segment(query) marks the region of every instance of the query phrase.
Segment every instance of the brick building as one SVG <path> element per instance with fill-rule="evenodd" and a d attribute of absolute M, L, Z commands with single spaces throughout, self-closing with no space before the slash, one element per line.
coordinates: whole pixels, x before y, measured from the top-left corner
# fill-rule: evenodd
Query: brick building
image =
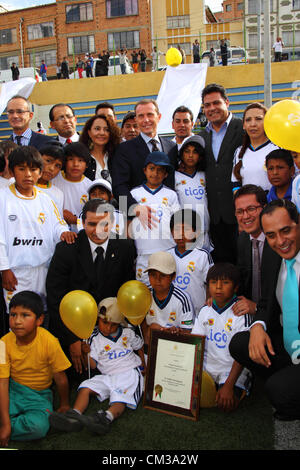
<path fill-rule="evenodd" d="M 127 49 L 130 57 L 130 52 L 135 49 L 144 49 L 150 54 L 151 42 L 149 0 L 58 0 L 51 4 L 0 13 L 0 70 L 8 69 L 14 61 L 21 67 L 39 66 L 43 58 L 48 66 L 48 76 L 56 75 L 56 66 L 66 55 L 71 66 L 74 60 L 88 52 L 96 56 L 105 49 L 112 52 L 122 47 Z"/>

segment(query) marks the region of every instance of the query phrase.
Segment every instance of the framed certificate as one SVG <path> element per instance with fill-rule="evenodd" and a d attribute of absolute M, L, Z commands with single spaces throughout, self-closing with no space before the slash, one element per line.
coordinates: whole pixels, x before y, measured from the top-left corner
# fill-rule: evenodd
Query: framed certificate
<path fill-rule="evenodd" d="M 198 420 L 199 416 L 203 359 L 205 336 L 192 335 L 188 334 L 172 334 L 165 331 L 151 330 L 150 340 L 147 363 L 146 381 L 143 405 L 145 408 L 152 409 L 166 413 L 193 420 Z"/>

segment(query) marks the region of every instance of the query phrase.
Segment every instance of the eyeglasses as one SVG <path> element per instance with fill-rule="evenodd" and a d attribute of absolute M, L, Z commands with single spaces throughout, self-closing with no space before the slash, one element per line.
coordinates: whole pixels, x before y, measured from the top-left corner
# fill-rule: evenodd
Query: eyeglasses
<path fill-rule="evenodd" d="M 237 209 L 235 212 L 236 216 L 240 216 L 239 217 L 244 215 L 244 211 L 245 212 L 249 215 L 255 215 L 257 211 L 258 208 L 263 207 L 260 205 L 256 206 L 248 206 L 247 208 L 243 209 Z"/>
<path fill-rule="evenodd" d="M 15 110 L 7 110 L 7 114 L 9 115 L 18 114 L 16 115 L 21 115 L 25 113 L 29 113 L 31 111 L 27 110 L 22 110 L 19 109 Z"/>
<path fill-rule="evenodd" d="M 54 121 L 58 121 L 69 120 L 73 119 L 76 116 L 72 115 L 63 115 L 59 116 L 56 120 L 55 118 Z"/>

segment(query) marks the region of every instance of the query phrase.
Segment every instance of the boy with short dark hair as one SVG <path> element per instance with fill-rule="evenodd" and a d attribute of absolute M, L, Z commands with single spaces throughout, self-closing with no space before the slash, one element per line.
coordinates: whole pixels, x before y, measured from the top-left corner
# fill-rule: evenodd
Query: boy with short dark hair
<path fill-rule="evenodd" d="M 164 152 L 154 151 L 147 156 L 145 161 L 144 172 L 146 181 L 140 186 L 136 187 L 131 190 L 131 194 L 140 207 L 150 207 L 154 214 L 154 225 L 150 228 L 143 224 L 138 216 L 133 219 L 129 227 L 130 236 L 134 239 L 137 251 L 136 272 L 136 278 L 148 285 L 148 276 L 144 274 L 147 267 L 148 259 L 151 254 L 160 251 L 166 251 L 175 245 L 170 232 L 170 218 L 173 213 L 180 209 L 178 198 L 176 192 L 162 184 L 168 175 L 173 169 L 168 157 Z"/>
<path fill-rule="evenodd" d="M 65 156 L 63 146 L 58 143 L 56 144 L 52 144 L 42 148 L 40 151 L 43 161 L 43 165 L 41 177 L 40 177 L 36 186 L 42 191 L 46 193 L 52 199 L 53 199 L 60 212 L 61 216 L 63 216 L 63 212 L 64 196 L 63 192 L 58 187 L 54 185 L 52 180 L 55 178 L 64 167 L 65 160 Z"/>
<path fill-rule="evenodd" d="M 0 383 L 0 446 L 7 446 L 10 439 L 24 441 L 43 438 L 47 433 L 49 428 L 49 414 L 53 409 L 53 400 L 51 388 L 53 379 L 56 384 L 60 400 L 59 410 L 63 412 L 69 408 L 68 396 L 69 390 L 67 377 L 64 371 L 71 365 L 62 350 L 58 340 L 54 336 L 41 326 L 43 322 L 43 302 L 39 295 L 30 291 L 23 291 L 13 296 L 9 306 L 9 318 L 10 332 L 1 338 Z"/>
<path fill-rule="evenodd" d="M 151 286 L 152 302 L 151 306 L 142 325 L 143 332 L 145 343 L 149 345 L 150 329 L 166 330 L 175 333 L 182 331 L 189 332 L 193 325 L 194 310 L 189 294 L 184 292 L 173 284 L 176 274 L 176 263 L 170 252 L 157 252 L 150 255 L 146 271 L 149 277 L 149 281 Z"/>
<path fill-rule="evenodd" d="M 143 346 L 143 339 L 134 333 L 133 329 L 128 327 L 125 318 L 118 308 L 117 299 L 112 297 L 101 300 L 98 307 L 98 327 L 90 337 L 90 345 L 82 343 L 83 352 L 87 363 L 87 354 L 90 353 L 90 365 L 92 369 L 97 369 L 101 372 L 90 379 L 82 382 L 79 387 L 79 391 L 73 407 L 64 414 L 60 413 L 53 413 L 50 417 L 50 423 L 56 429 L 63 431 L 80 431 L 84 425 L 89 430 L 98 434 L 108 432 L 110 424 L 124 412 L 126 407 L 136 409 L 143 392 L 143 378 L 140 368 L 142 359 L 133 351 L 139 351 Z M 90 416 L 83 415 L 88 405 L 91 396 L 95 396 L 101 402 L 109 398 L 110 405 L 107 411 L 101 410 Z"/>
<path fill-rule="evenodd" d="M 212 298 L 212 306 L 207 305 L 203 307 L 195 321 L 195 324 L 192 330 L 192 334 L 201 335 L 206 337 L 205 343 L 203 368 L 211 375 L 215 382 L 217 387 L 217 391 L 216 400 L 217 406 L 227 411 L 231 411 L 237 407 L 240 400 L 249 390 L 250 384 L 250 373 L 234 360 L 231 356 L 228 349 L 230 341 L 235 333 L 249 329 L 251 321 L 249 315 L 236 316 L 231 308 L 238 299 L 236 294 L 240 283 L 240 274 L 237 267 L 229 263 L 217 263 L 209 269 L 207 276 L 207 284 L 209 296 Z"/>
<path fill-rule="evenodd" d="M 197 316 L 201 308 L 206 302 L 206 278 L 209 268 L 213 265 L 213 261 L 209 252 L 206 249 L 197 247 L 197 241 L 201 231 L 201 220 L 200 216 L 196 211 L 189 209 L 183 209 L 172 215 L 170 223 L 171 232 L 176 245 L 175 247 L 170 249 L 170 252 L 174 258 L 176 263 L 176 276 L 174 280 L 174 285 L 190 295 L 193 304 L 195 316 Z"/>
<path fill-rule="evenodd" d="M 24 290 L 33 290 L 41 295 L 45 295 L 45 281 L 49 263 L 54 252 L 57 241 L 64 240 L 68 243 L 73 243 L 75 235 L 67 229 L 66 222 L 60 217 L 58 209 L 52 200 L 35 186 L 41 174 L 43 163 L 40 153 L 34 147 L 26 146 L 18 146 L 9 156 L 9 168 L 16 182 L 1 190 L 0 205 L 0 270 L 2 274 L 2 282 L 6 304 L 8 303 L 13 293 Z"/>
<path fill-rule="evenodd" d="M 286 199 L 291 200 L 292 194 L 292 186 L 295 173 L 295 170 L 293 158 L 290 152 L 286 150 L 282 149 L 278 149 L 269 153 L 266 157 L 266 161 L 267 175 L 272 187 L 271 187 L 267 196 L 267 201 L 270 202 L 276 199 Z"/>
<path fill-rule="evenodd" d="M 57 187 L 61 189 L 64 194 L 64 201 L 63 214 L 64 218 L 73 231 L 77 232 L 77 219 L 79 216 L 85 203 L 88 199 L 87 191 L 92 181 L 84 175 L 84 173 L 89 163 L 91 157 L 89 151 L 85 145 L 80 142 L 75 142 L 68 145 L 64 148 L 65 156 L 65 165 L 64 170 L 59 173 L 53 182 Z"/>

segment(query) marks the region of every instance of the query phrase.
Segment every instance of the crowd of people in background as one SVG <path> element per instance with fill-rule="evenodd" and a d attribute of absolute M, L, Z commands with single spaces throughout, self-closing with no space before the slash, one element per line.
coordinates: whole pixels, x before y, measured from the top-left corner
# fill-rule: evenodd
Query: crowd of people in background
<path fill-rule="evenodd" d="M 183 104 L 174 110 L 172 118 L 173 138 L 158 135 L 158 126 L 161 116 L 156 100 L 148 99 L 139 100 L 118 126 L 116 111 L 111 103 L 99 103 L 79 134 L 75 112 L 68 103 L 54 103 L 49 113 L 50 126 L 56 131 L 56 138 L 32 131 L 29 126 L 33 116 L 28 100 L 18 95 L 9 100 L 7 106 L 8 121 L 13 131 L 10 139 L 0 144 L 1 179 L 0 206 L 0 269 L 2 274 L 4 331 L 3 339 L 7 349 L 6 360 L 0 366 L 0 443 L 6 447 L 10 439 L 29 440 L 46 436 L 50 425 L 61 431 L 79 431 L 84 427 L 99 434 L 107 431 L 111 425 L 128 407 L 136 408 L 142 393 L 150 334 L 153 330 L 206 336 L 203 366 L 216 384 L 216 405 L 224 411 L 233 411 L 250 392 L 254 375 L 262 375 L 266 381 L 266 390 L 278 420 L 300 419 L 299 355 L 295 345 L 299 344 L 299 305 L 297 284 L 285 295 L 286 262 L 294 257 L 297 276 L 300 271 L 299 250 L 300 245 L 298 153 L 279 148 L 270 141 L 264 131 L 265 108 L 259 103 L 250 103 L 240 120 L 230 112 L 228 95 L 222 85 L 211 83 L 202 90 L 202 103 L 207 125 L 195 136 L 193 112 Z M 78 289 L 91 293 L 99 307 L 96 329 L 87 344 L 64 324 L 59 313 L 60 302 L 66 294 Z M 128 279 L 143 282 L 151 291 L 151 306 L 139 329 L 131 325 L 119 309 L 116 298 L 119 289 Z M 84 414 L 92 394 L 100 400 L 110 399 L 109 407 L 91 416 Z M 68 383 L 74 377 L 81 382 L 75 404 L 70 406 Z M 53 378 L 61 401 L 55 412 L 48 391 Z M 31 369 L 30 379 L 26 373 L 35 355 L 41 355 L 45 370 Z M 21 407 L 24 394 L 29 402 L 42 401 L 34 409 Z M 89 54 L 84 61 L 78 58 L 77 69 L 79 74 L 92 59 Z M 97 373 L 91 379 L 85 376 L 88 353 L 91 367 Z M 194 60 L 198 62 L 199 50 L 196 40 L 193 49 Z M 292 321 L 285 323 L 288 312 L 296 307 Z M 24 346 L 35 345 L 25 358 Z M 13 404 L 8 409 L 8 395 Z"/>

